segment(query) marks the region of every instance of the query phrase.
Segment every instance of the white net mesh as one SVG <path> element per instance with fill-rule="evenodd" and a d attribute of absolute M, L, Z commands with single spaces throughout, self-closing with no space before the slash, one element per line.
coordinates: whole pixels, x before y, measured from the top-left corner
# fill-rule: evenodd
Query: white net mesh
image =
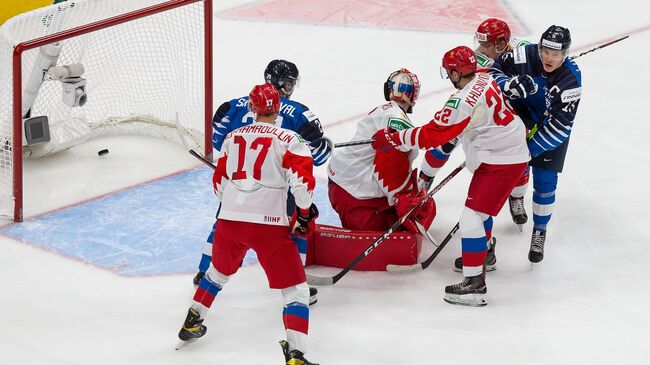
<path fill-rule="evenodd" d="M 26 51 L 22 58 L 23 113 L 31 107 L 30 116 L 49 116 L 51 142 L 25 148 L 24 157 L 41 157 L 70 147 L 98 134 L 134 133 L 158 136 L 195 147 L 203 148 L 205 91 L 204 84 L 204 3 L 200 1 L 156 14 L 60 41 L 60 52 L 52 45 Z M 17 16 L 0 26 L 0 215 L 12 217 L 14 208 L 13 187 L 12 138 L 13 134 L 12 59 L 13 48 L 20 43 L 128 13 L 165 2 L 161 0 L 74 0 L 47 7 Z M 80 63 L 85 70 L 82 76 L 86 81 L 87 102 L 81 107 L 71 107 L 62 102 L 62 82 L 46 76 L 41 84 L 43 70 L 52 65 L 63 66 Z M 178 125 L 186 137 L 184 142 L 174 128 Z M 37 92 L 35 99 L 29 96 L 30 86 Z"/>

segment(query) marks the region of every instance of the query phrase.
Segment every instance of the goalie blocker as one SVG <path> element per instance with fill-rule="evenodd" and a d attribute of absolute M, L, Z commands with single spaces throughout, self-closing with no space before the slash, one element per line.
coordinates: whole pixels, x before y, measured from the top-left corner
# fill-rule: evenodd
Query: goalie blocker
<path fill-rule="evenodd" d="M 357 231 L 326 225 L 316 225 L 314 230 L 307 235 L 307 254 L 306 265 L 319 265 L 331 267 L 344 268 L 375 240 L 385 232 L 381 231 Z M 403 231 L 394 233 L 366 257 L 354 267 L 354 270 L 365 271 L 385 271 L 387 265 L 409 265 L 416 264 L 421 247 L 422 237 L 409 231 Z"/>

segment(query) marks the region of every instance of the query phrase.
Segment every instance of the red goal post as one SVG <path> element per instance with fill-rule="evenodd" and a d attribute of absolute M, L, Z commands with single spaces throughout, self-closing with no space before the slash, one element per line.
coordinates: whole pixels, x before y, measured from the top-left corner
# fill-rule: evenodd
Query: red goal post
<path fill-rule="evenodd" d="M 11 196 L 13 200 L 13 221 L 22 221 L 23 217 L 23 127 L 26 107 L 23 103 L 25 83 L 30 81 L 23 59 L 26 52 L 49 45 L 62 43 L 62 49 L 66 49 L 68 41 L 76 54 L 88 56 L 107 43 L 108 50 L 95 56 L 100 61 L 90 61 L 84 66 L 88 75 L 88 106 L 65 109 L 61 125 L 89 117 L 82 127 L 92 129 L 93 136 L 114 133 L 116 125 L 125 121 L 121 126 L 128 130 L 116 133 L 127 133 L 134 123 L 143 123 L 147 125 L 146 129 L 159 129 L 169 127 L 178 131 L 152 133 L 158 136 L 170 139 L 178 139 L 185 146 L 185 139 L 179 131 L 195 137 L 196 145 L 208 159 L 212 158 L 211 126 L 212 112 L 212 0 L 174 0 L 166 1 L 144 0 L 142 2 L 155 4 L 24 41 L 14 45 L 12 55 L 12 142 L 3 141 L 4 154 L 10 153 L 12 158 L 2 162 L 3 173 L 11 169 Z M 75 17 L 73 12 L 89 3 L 87 12 L 97 12 L 90 7 L 100 3 L 93 0 L 74 0 L 67 3 L 53 5 L 47 8 L 58 7 L 51 16 L 35 13 L 33 23 L 43 22 L 48 29 L 60 17 L 61 23 Z M 38 115 L 56 114 L 55 109 L 59 108 L 55 93 L 61 90 L 59 83 L 53 83 L 53 96 L 40 96 L 46 87 L 41 87 L 27 115 L 36 109 Z M 193 60 L 198 54 L 177 54 L 184 44 L 175 37 L 189 35 L 187 42 L 196 45 L 202 40 L 202 69 L 199 61 Z M 133 47 L 135 55 L 117 55 L 116 57 L 132 63 L 123 66 L 110 63 L 114 51 L 121 51 Z M 138 39 L 139 45 L 127 45 L 122 37 L 130 37 L 137 31 L 144 33 Z M 186 33 L 187 28 L 196 27 L 195 20 L 202 24 L 202 34 Z M 131 29 L 121 25 L 147 18 L 159 23 L 135 23 Z M 184 89 L 176 92 L 188 94 L 188 99 L 199 98 L 203 100 L 180 100 L 183 95 L 173 95 L 170 89 Z M 170 103 L 175 104 L 164 116 L 153 115 L 159 110 L 167 107 Z M 79 40 L 83 35 L 100 34 L 98 40 Z M 6 207 L 8 201 L 0 202 L 0 214 L 7 216 Z M 186 7 L 191 9 L 177 15 L 161 16 Z M 106 29 L 127 33 L 112 40 L 113 34 Z M 122 106 L 128 104 L 134 98 L 133 109 L 122 110 Z M 114 85 L 107 85 L 118 76 L 125 78 Z M 109 121 L 89 120 L 96 115 Z M 141 89 L 127 95 L 132 87 L 137 89 L 141 82 Z M 113 114 L 125 114 L 118 122 Z M 150 94 L 150 98 L 138 104 L 140 97 L 145 98 Z M 0 85 L 2 94 L 7 92 L 5 85 Z M 124 98 L 116 107 L 112 101 Z M 81 51 L 76 50 L 76 43 L 81 43 Z M 194 79 L 194 84 L 182 85 L 189 83 L 188 78 Z M 157 65 L 169 67 L 157 70 Z M 47 99 L 52 101 L 42 101 L 39 106 L 39 99 Z M 28 18 L 31 12 L 20 16 Z M 91 79 L 95 74 L 100 75 L 97 79 Z M 101 11 L 107 7 L 101 3 Z M 151 61 L 150 70 L 146 64 Z M 198 81 L 201 77 L 202 72 L 202 85 Z M 102 86 L 111 90 L 103 91 Z M 8 183 L 3 177 L 2 184 Z M 126 91 L 116 87 L 125 87 Z M 101 99 L 95 103 L 94 98 Z"/>

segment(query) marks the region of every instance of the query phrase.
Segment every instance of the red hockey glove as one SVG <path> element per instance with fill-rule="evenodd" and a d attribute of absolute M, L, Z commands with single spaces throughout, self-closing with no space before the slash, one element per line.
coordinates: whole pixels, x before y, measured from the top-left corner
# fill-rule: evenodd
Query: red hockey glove
<path fill-rule="evenodd" d="M 314 222 L 319 215 L 319 212 L 316 205 L 312 203 L 309 209 L 304 209 L 297 207 L 296 208 L 290 222 L 291 232 L 304 235 L 308 233 L 313 227 Z"/>
<path fill-rule="evenodd" d="M 399 139 L 398 133 L 392 128 L 386 128 L 376 132 L 373 136 L 374 142 L 373 140 L 372 145 L 373 149 L 378 150 L 385 151 L 396 148 L 402 144 Z"/>
<path fill-rule="evenodd" d="M 416 205 L 423 199 L 425 200 L 416 211 L 412 213 L 404 223 L 405 228 L 415 233 L 420 233 L 415 222 L 418 222 L 426 231 L 429 228 L 436 214 L 436 209 L 434 199 L 426 195 L 426 191 L 422 190 L 419 193 L 414 190 L 403 192 L 395 195 L 395 207 L 399 216 L 402 217 L 412 208 Z"/>

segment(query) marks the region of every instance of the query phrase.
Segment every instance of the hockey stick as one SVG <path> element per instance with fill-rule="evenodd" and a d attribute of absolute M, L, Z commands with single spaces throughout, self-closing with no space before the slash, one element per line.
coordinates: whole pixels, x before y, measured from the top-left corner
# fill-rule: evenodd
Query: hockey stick
<path fill-rule="evenodd" d="M 333 144 L 335 148 L 344 147 L 354 146 L 368 144 L 372 143 L 374 140 L 372 137 L 371 139 L 361 140 L 346 142 Z"/>
<path fill-rule="evenodd" d="M 573 60 L 584 55 L 595 51 L 599 49 L 604 48 L 611 45 L 621 41 L 630 37 L 627 35 L 608 42 L 581 53 L 580 54 L 575 56 L 571 56 L 570 59 Z"/>
<path fill-rule="evenodd" d="M 191 149 L 190 148 L 189 153 L 192 155 L 214 170 L 216 169 L 216 166 L 202 156 L 193 150 Z"/>
<path fill-rule="evenodd" d="M 465 167 L 465 162 L 464 162 L 456 168 L 444 179 L 435 187 L 429 192 L 414 206 L 405 214 L 401 217 L 386 231 L 373 242 L 367 249 L 362 252 L 349 264 L 337 274 L 331 277 L 324 277 L 314 276 L 307 274 L 307 280 L 308 284 L 318 286 L 328 286 L 336 283 L 364 258 L 368 255 L 406 221 L 412 213 L 420 207 L 424 202 L 426 197 L 430 197 L 440 190 L 445 185 Z"/>
<path fill-rule="evenodd" d="M 386 268 L 388 272 L 399 273 L 404 273 L 415 272 L 425 270 L 429 266 L 455 234 L 459 228 L 459 223 L 457 223 L 452 229 L 434 252 L 425 260 L 423 262 L 411 265 L 399 265 L 389 264 Z"/>

